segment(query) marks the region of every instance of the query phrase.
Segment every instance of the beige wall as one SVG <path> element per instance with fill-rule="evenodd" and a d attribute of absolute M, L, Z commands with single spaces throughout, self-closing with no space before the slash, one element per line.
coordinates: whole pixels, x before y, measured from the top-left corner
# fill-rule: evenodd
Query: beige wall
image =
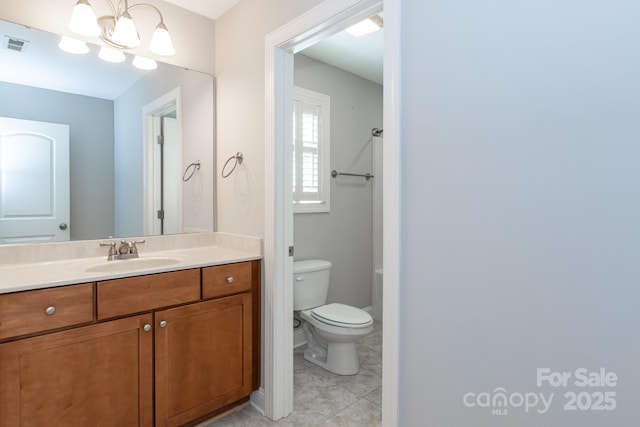
<path fill-rule="evenodd" d="M 162 11 L 165 24 L 170 31 L 176 52 L 173 57 L 165 57 L 154 55 L 147 51 L 144 41 L 146 36 L 147 44 L 154 29 L 158 22 L 157 15 L 149 8 L 136 9 L 132 14 L 138 26 L 138 30 L 143 40 L 143 46 L 129 52 L 142 54 L 160 61 L 193 69 L 213 74 L 215 67 L 213 45 L 212 41 L 215 33 L 215 21 L 160 0 L 147 0 L 143 2 L 155 5 Z M 22 0 L 18 1 L 0 0 L 0 18 L 9 21 L 25 25 L 58 34 L 82 38 L 73 34 L 66 27 L 76 0 Z M 91 3 L 98 16 L 110 14 L 105 1 L 98 0 Z M 97 38 L 85 38 L 91 42 L 99 45 Z"/>
<path fill-rule="evenodd" d="M 259 236 L 264 236 L 264 176 L 265 152 L 264 145 L 265 83 L 264 56 L 265 36 L 322 1 L 316 0 L 275 0 L 267 2 L 263 0 L 242 0 L 239 4 L 216 21 L 215 53 L 217 88 L 217 150 L 218 172 L 229 157 L 240 151 L 244 154 L 244 163 L 228 178 L 222 179 L 218 173 L 217 186 L 217 229 L 221 231 Z"/>

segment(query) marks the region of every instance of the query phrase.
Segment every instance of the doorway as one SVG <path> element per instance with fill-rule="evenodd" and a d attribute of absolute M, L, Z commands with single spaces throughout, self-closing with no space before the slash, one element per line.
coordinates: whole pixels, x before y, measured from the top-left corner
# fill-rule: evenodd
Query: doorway
<path fill-rule="evenodd" d="M 382 10 L 382 0 L 327 0 L 269 35 L 265 38 L 265 74 L 266 78 L 265 143 L 266 171 L 265 194 L 267 202 L 265 217 L 264 272 L 265 281 L 264 340 L 264 394 L 253 397 L 256 405 L 264 408 L 266 417 L 277 420 L 293 411 L 293 325 L 292 258 L 288 254 L 293 242 L 291 178 L 292 162 L 289 146 L 281 141 L 291 141 L 293 85 L 293 55 L 321 39 Z M 399 231 L 399 148 L 398 144 L 399 114 L 399 44 L 399 5 L 385 0 L 385 91 L 384 124 L 386 143 L 383 148 L 385 175 L 384 187 L 385 199 L 384 230 L 385 254 L 384 267 L 386 285 L 383 289 L 385 305 L 384 320 L 383 425 L 392 426 L 397 425 L 397 345 L 398 341 L 397 294 Z"/>

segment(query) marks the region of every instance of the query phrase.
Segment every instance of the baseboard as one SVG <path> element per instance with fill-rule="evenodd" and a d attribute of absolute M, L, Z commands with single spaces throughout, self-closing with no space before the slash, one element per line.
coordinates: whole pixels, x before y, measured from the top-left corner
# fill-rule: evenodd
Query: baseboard
<path fill-rule="evenodd" d="M 251 406 L 255 408 L 260 414 L 264 416 L 265 412 L 264 407 L 265 409 L 265 400 L 264 389 L 261 387 L 256 391 L 251 394 L 250 398 L 250 402 Z"/>

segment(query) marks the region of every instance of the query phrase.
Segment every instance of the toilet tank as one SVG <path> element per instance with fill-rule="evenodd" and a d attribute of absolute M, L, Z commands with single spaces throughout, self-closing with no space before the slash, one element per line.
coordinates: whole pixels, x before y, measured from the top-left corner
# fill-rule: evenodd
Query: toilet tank
<path fill-rule="evenodd" d="M 294 261 L 293 265 L 294 311 L 305 310 L 320 306 L 326 303 L 330 280 L 331 262 L 325 260 L 313 259 L 308 260 Z"/>

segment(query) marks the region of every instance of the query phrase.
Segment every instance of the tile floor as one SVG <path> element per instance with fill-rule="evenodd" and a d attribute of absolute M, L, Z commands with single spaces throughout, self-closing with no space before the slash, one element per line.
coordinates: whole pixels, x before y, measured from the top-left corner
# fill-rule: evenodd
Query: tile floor
<path fill-rule="evenodd" d="M 323 426 L 356 427 L 361 426 L 372 427 L 381 425 L 382 389 L 381 385 L 382 365 L 382 326 L 376 321 L 373 333 L 359 341 L 359 348 L 361 371 L 355 376 L 338 376 L 304 360 L 300 351 L 294 354 L 294 412 L 284 419 L 274 422 L 261 415 L 250 405 L 216 422 L 204 423 L 198 427 L 238 427 L 253 426 L 318 427 Z"/>

